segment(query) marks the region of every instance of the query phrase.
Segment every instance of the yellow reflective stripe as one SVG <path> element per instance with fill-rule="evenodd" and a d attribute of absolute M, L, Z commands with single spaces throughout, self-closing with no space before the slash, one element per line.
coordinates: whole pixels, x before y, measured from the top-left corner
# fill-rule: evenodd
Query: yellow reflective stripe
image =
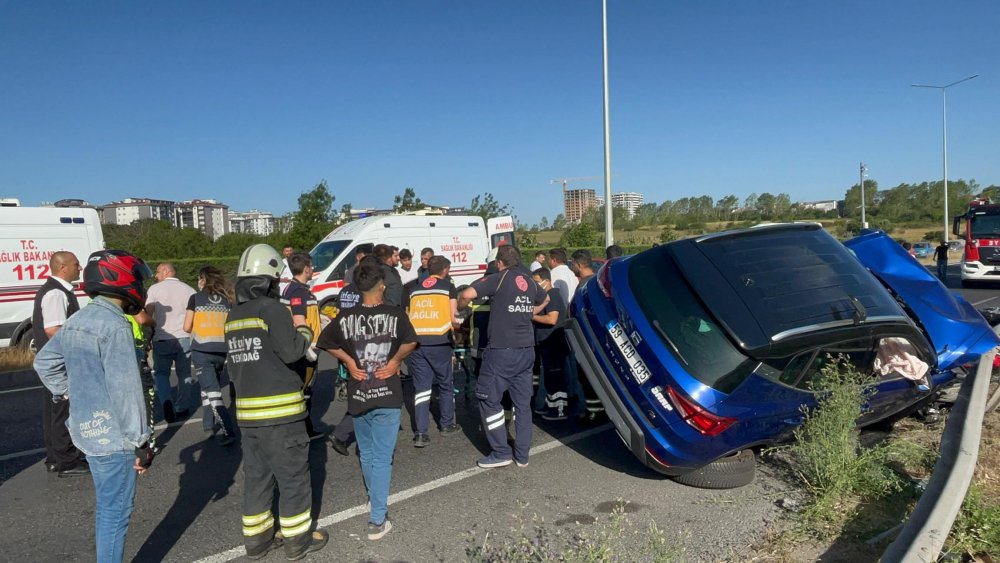
<path fill-rule="evenodd" d="M 311 513 L 311 508 L 296 516 L 288 517 L 287 518 L 283 517 L 279 519 L 281 525 L 283 529 L 290 526 L 295 526 L 301 524 L 302 522 L 309 521 Z"/>
<path fill-rule="evenodd" d="M 262 420 L 286 417 L 306 412 L 306 406 L 304 401 L 295 405 L 285 407 L 264 409 L 241 410 L 237 408 L 237 420 L 249 421 L 254 420 Z"/>
<path fill-rule="evenodd" d="M 284 405 L 295 402 L 304 400 L 304 393 L 300 390 L 294 392 L 280 395 L 260 397 L 238 398 L 236 402 L 237 408 L 255 408 Z"/>
<path fill-rule="evenodd" d="M 451 322 L 449 321 L 439 326 L 433 327 L 422 327 L 420 328 L 414 327 L 414 331 L 418 336 L 423 335 L 445 335 L 451 328 Z"/>
<path fill-rule="evenodd" d="M 232 331 L 256 328 L 267 330 L 268 326 L 264 320 L 260 318 L 249 318 L 247 319 L 243 319 L 227 322 L 225 325 L 225 331 Z"/>
<path fill-rule="evenodd" d="M 248 526 L 253 526 L 261 523 L 271 517 L 271 511 L 265 511 L 265 512 L 255 515 L 250 516 L 246 515 L 242 515 L 242 521 L 243 525 Z"/>
<path fill-rule="evenodd" d="M 273 518 L 269 518 L 261 524 L 254 526 L 243 526 L 243 536 L 254 536 L 262 533 L 272 528 L 274 524 Z"/>
<path fill-rule="evenodd" d="M 300 525 L 294 527 L 290 527 L 282 526 L 281 531 L 285 538 L 290 538 L 307 532 L 311 526 L 311 521 L 308 520 Z"/>

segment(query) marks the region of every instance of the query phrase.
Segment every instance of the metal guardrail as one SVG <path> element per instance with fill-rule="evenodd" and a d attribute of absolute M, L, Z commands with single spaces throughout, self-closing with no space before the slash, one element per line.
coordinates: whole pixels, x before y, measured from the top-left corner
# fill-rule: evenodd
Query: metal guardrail
<path fill-rule="evenodd" d="M 981 358 L 974 375 L 964 380 L 941 438 L 940 455 L 926 488 L 909 519 L 903 526 L 895 541 L 888 547 L 881 559 L 882 563 L 911 562 L 935 562 L 940 553 L 963 503 L 976 467 L 984 417 L 986 413 L 995 350 Z"/>

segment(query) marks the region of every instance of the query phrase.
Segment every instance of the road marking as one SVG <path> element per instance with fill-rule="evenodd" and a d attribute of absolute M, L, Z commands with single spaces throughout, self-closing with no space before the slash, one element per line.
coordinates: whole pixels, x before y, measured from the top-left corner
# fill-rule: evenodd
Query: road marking
<path fill-rule="evenodd" d="M 983 303 L 985 303 L 998 298 L 996 297 L 992 297 L 972 303 L 973 306 L 977 306 Z"/>
<path fill-rule="evenodd" d="M 442 487 L 465 479 L 472 476 L 484 473 L 491 470 L 472 467 L 397 493 L 391 494 L 388 499 L 388 504 L 395 504 Z M 535 455 L 564 446 L 605 431 L 612 428 L 611 424 L 604 425 L 568 436 L 563 439 L 555 439 L 531 449 L 529 455 Z M 335 524 L 367 513 L 366 505 L 359 505 L 322 518 L 317 521 L 317 528 L 325 528 Z M 195 563 L 224 563 L 245 555 L 245 549 L 243 545 L 196 561 Z"/>
<path fill-rule="evenodd" d="M 44 388 L 44 386 L 34 386 L 32 387 L 28 387 L 24 388 L 0 391 L 0 395 L 19 392 L 35 390 Z"/>
<path fill-rule="evenodd" d="M 34 455 L 39 453 L 43 453 L 46 451 L 45 448 L 39 448 L 35 449 L 12 453 L 13 454 L 0 455 L 0 461 L 4 461 L 30 455 Z"/>

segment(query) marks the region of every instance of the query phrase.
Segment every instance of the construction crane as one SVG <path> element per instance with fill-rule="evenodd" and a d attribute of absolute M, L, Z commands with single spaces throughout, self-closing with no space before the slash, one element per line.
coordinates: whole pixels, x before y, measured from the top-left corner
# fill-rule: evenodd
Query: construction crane
<path fill-rule="evenodd" d="M 554 179 L 550 180 L 550 184 L 554 184 L 561 183 L 564 194 L 567 190 L 568 183 L 576 181 L 587 181 L 598 180 L 603 179 L 603 176 L 594 176 L 590 177 L 562 178 Z"/>

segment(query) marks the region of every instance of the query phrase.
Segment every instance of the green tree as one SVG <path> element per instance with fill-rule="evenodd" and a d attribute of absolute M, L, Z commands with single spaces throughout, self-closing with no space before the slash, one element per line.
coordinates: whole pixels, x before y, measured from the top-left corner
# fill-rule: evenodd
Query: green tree
<path fill-rule="evenodd" d="M 324 179 L 311 190 L 300 194 L 298 201 L 298 210 L 295 214 L 293 224 L 286 238 L 295 249 L 309 250 L 333 229 L 333 213 L 332 208 L 335 198 L 329 191 L 326 181 Z"/>
<path fill-rule="evenodd" d="M 569 248 L 573 247 L 577 248 L 594 246 L 599 240 L 598 234 L 592 225 L 587 222 L 581 221 L 581 222 L 566 229 L 561 236 L 559 242 L 560 246 Z"/>
<path fill-rule="evenodd" d="M 512 208 L 507 204 L 501 204 L 491 193 L 487 192 L 485 194 L 477 195 L 471 201 L 468 211 L 470 215 L 478 216 L 486 220 L 490 218 L 512 215 Z"/>
<path fill-rule="evenodd" d="M 254 244 L 265 242 L 265 237 L 252 233 L 228 233 L 215 241 L 211 255 L 217 257 L 227 257 L 240 256 L 246 248 Z M 271 246 L 283 246 L 283 244 L 279 243 Z"/>
<path fill-rule="evenodd" d="M 861 193 L 860 184 L 855 184 L 845 192 L 845 201 L 844 208 L 845 217 L 860 217 L 861 213 Z M 876 207 L 875 200 L 878 189 L 878 183 L 874 180 L 864 180 L 865 196 L 865 205 L 866 215 L 876 211 Z"/>
<path fill-rule="evenodd" d="M 426 204 L 423 203 L 420 198 L 416 196 L 414 188 L 410 187 L 406 187 L 402 195 L 398 195 L 394 197 L 394 202 L 393 209 L 397 212 L 404 212 L 420 210 L 425 208 Z"/>

